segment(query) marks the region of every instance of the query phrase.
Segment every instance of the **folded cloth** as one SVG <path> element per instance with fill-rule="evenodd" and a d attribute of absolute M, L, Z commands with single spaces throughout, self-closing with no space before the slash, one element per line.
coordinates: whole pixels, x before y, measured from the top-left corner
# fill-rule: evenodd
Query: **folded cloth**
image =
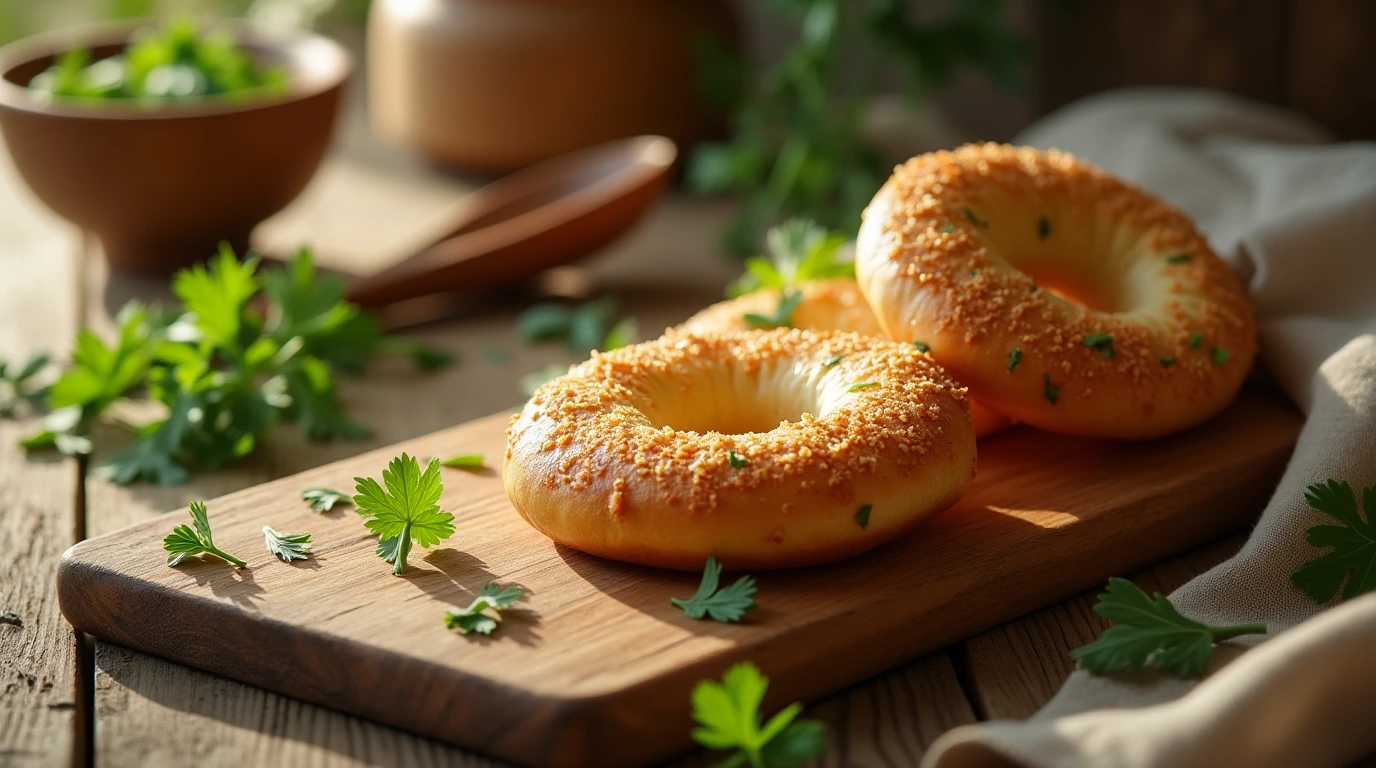
<path fill-rule="evenodd" d="M 1138 184 L 1187 211 L 1245 283 L 1258 313 L 1262 363 L 1307 416 L 1293 459 L 1247 542 L 1237 554 L 1169 595 L 1182 614 L 1210 624 L 1266 623 L 1271 633 L 1229 641 L 1214 650 L 1214 674 L 1202 682 L 1178 680 L 1157 671 L 1097 677 L 1076 670 L 1053 700 L 1027 722 L 995 722 L 952 729 L 934 744 L 922 761 L 927 768 L 1018 765 L 1058 766 L 1341 766 L 1376 749 L 1376 594 L 1363 595 L 1337 607 L 1317 605 L 1289 582 L 1295 568 L 1323 552 L 1307 544 L 1305 533 L 1310 526 L 1334 522 L 1305 503 L 1305 487 L 1335 477 L 1358 489 L 1376 484 L 1376 143 L 1331 143 L 1324 130 L 1291 113 L 1218 93 L 1176 89 L 1132 89 L 1089 98 L 1053 114 L 1026 130 L 1017 143 L 1063 149 Z"/>

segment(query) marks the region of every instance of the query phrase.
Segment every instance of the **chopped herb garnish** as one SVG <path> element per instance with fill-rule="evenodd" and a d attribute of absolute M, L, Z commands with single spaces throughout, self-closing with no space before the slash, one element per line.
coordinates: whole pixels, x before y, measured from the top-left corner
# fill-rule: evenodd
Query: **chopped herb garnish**
<path fill-rule="evenodd" d="M 1030 284 L 1030 292 L 1033 293 L 1037 292 L 1039 290 L 1039 286 L 1034 282 Z"/>
<path fill-rule="evenodd" d="M 946 223 L 942 229 L 943 233 L 955 233 L 956 229 L 955 225 L 951 223 Z"/>
<path fill-rule="evenodd" d="M 721 683 L 708 680 L 700 681 L 692 690 L 692 714 L 699 727 L 693 729 L 691 737 L 704 747 L 720 751 L 736 750 L 719 765 L 735 768 L 793 768 L 821 754 L 825 740 L 825 727 L 821 721 L 796 719 L 802 708 L 801 703 L 793 703 L 761 725 L 760 707 L 768 686 L 768 681 L 751 662 L 742 662 L 727 669 Z"/>
<path fill-rule="evenodd" d="M 1231 359 L 1231 353 L 1225 348 L 1218 346 L 1211 347 L 1211 357 L 1215 365 L 1221 365 L 1227 362 Z"/>
<path fill-rule="evenodd" d="M 968 276 L 972 278 L 976 276 L 978 274 L 978 270 L 976 269 L 972 269 L 968 271 Z"/>
<path fill-rule="evenodd" d="M 858 510 L 855 516 L 855 520 L 862 530 L 866 530 L 870 519 L 872 509 L 872 505 L 868 504 L 863 504 Z"/>
<path fill-rule="evenodd" d="M 329 511 L 337 504 L 352 504 L 351 498 L 344 492 L 324 487 L 312 487 L 304 490 L 301 494 L 301 499 L 308 502 L 311 510 L 320 513 Z"/>
<path fill-rule="evenodd" d="M 1038 235 L 1039 239 L 1044 240 L 1050 235 L 1051 227 L 1049 220 L 1046 216 L 1041 216 L 1038 221 Z"/>
<path fill-rule="evenodd" d="M 965 216 L 970 223 L 978 227 L 988 227 L 988 222 L 978 218 L 972 210 L 968 208 L 964 208 L 963 211 Z"/>
<path fill-rule="evenodd" d="M 822 362 L 822 366 L 826 368 L 832 367 L 841 361 L 844 357 L 844 355 L 839 353 L 831 356 Z"/>
<path fill-rule="evenodd" d="M 525 598 L 524 588 L 514 584 L 501 585 L 494 581 L 486 584 L 475 599 L 465 609 L 448 611 L 444 618 L 445 626 L 450 629 L 457 629 L 460 634 L 465 635 L 472 633 L 490 635 L 499 625 L 501 611 L 511 608 L 516 602 Z"/>
<path fill-rule="evenodd" d="M 175 567 L 189 557 L 202 554 L 212 555 L 241 568 L 247 566 L 246 562 L 216 547 L 214 543 L 205 504 L 199 501 L 192 501 L 188 507 L 194 526 L 181 525 L 174 528 L 173 532 L 163 539 L 163 547 L 169 554 L 167 562 L 168 567 Z"/>
<path fill-rule="evenodd" d="M 749 611 L 757 607 L 753 598 L 757 591 L 754 579 L 749 576 L 742 576 L 731 586 L 718 589 L 722 566 L 709 554 L 700 585 L 694 596 L 686 600 L 670 597 L 671 604 L 682 609 L 689 618 L 700 620 L 706 617 L 719 622 L 738 622 Z"/>
<path fill-rule="evenodd" d="M 1008 358 L 1007 371 L 1008 373 L 1012 373 L 1022 360 L 1022 350 L 1019 348 L 1015 348 L 1010 353 Z"/>
<path fill-rule="evenodd" d="M 1196 331 L 1189 336 L 1189 346 L 1194 349 L 1198 349 L 1202 346 L 1203 336 L 1202 332 Z"/>
<path fill-rule="evenodd" d="M 1094 611 L 1115 624 L 1097 640 L 1070 652 L 1070 656 L 1084 669 L 1095 675 L 1115 673 L 1125 668 L 1138 671 L 1148 664 L 1168 670 L 1180 678 L 1200 677 L 1207 671 L 1214 644 L 1242 635 L 1266 633 L 1267 629 L 1262 623 L 1221 627 L 1209 626 L 1181 615 L 1164 595 L 1157 593 L 1152 597 L 1126 579 L 1110 578 L 1106 592 L 1100 594 Z"/>
<path fill-rule="evenodd" d="M 875 381 L 866 381 L 864 382 L 859 382 L 852 385 L 848 388 L 848 392 L 854 392 L 880 386 L 880 383 Z"/>
<path fill-rule="evenodd" d="M 1054 405 L 1058 402 L 1060 387 L 1053 385 L 1049 373 L 1043 373 L 1044 389 L 1044 396 L 1048 401 Z"/>
<path fill-rule="evenodd" d="M 731 467 L 736 469 L 740 469 L 744 468 L 748 465 L 748 461 L 733 450 L 728 450 L 727 455 L 728 462 Z"/>
<path fill-rule="evenodd" d="M 480 468 L 483 466 L 484 458 L 484 454 L 464 454 L 453 456 L 442 461 L 441 463 L 444 467 L 465 469 Z"/>
<path fill-rule="evenodd" d="M 1176 358 L 1172 356 L 1163 356 L 1158 359 L 1163 368 L 1168 368 L 1173 367 L 1176 361 Z"/>
<path fill-rule="evenodd" d="M 289 562 L 293 560 L 304 560 L 309 556 L 311 547 L 311 534 L 281 534 L 265 524 L 262 529 L 267 549 L 272 554 L 285 562 Z"/>
<path fill-rule="evenodd" d="M 781 294 L 774 313 L 770 315 L 763 315 L 755 313 L 747 313 L 742 316 L 751 328 L 767 329 L 785 327 L 791 327 L 793 315 L 803 296 L 802 290 L 792 290 Z"/>
<path fill-rule="evenodd" d="M 1186 263 L 1191 260 L 1191 255 L 1187 253 L 1179 253 L 1167 257 L 1165 260 L 1168 264 L 1176 265 Z"/>
<path fill-rule="evenodd" d="M 1306 540 L 1314 548 L 1329 548 L 1333 550 L 1304 563 L 1291 575 L 1291 583 L 1319 604 L 1327 603 L 1339 594 L 1340 587 L 1345 600 L 1376 589 L 1376 486 L 1362 488 L 1362 507 L 1365 511 L 1365 520 L 1359 508 L 1356 494 L 1348 482 L 1330 479 L 1325 482 L 1311 485 L 1306 489 L 1305 500 L 1311 508 L 1336 520 L 1342 525 L 1318 525 L 1306 529 Z"/>
<path fill-rule="evenodd" d="M 918 341 L 912 342 L 913 347 L 917 349 L 917 351 L 924 353 L 929 353 L 930 349 L 929 345 L 924 342 Z"/>
<path fill-rule="evenodd" d="M 1113 338 L 1109 333 L 1092 333 L 1083 337 L 1082 342 L 1083 346 L 1097 349 L 1105 357 L 1113 357 L 1115 353 L 1113 346 Z"/>

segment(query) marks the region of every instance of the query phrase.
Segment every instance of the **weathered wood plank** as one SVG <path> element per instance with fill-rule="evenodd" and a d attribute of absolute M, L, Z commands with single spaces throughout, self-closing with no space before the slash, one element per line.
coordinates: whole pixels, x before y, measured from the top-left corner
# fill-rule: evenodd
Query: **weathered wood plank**
<path fill-rule="evenodd" d="M 0 710 L 0 763 L 9 766 L 48 766 L 72 763 L 84 757 L 84 723 L 76 683 L 76 636 L 59 611 L 55 593 L 54 572 L 61 553 L 77 539 L 80 472 L 77 462 L 55 456 L 28 457 L 17 445 L 18 438 L 36 427 L 38 419 L 0 420 L 0 614 Z M 19 365 L 34 351 L 66 352 L 77 322 L 76 295 L 79 237 L 34 201 L 16 177 L 4 148 L 0 146 L 0 307 L 0 358 Z"/>
<path fill-rule="evenodd" d="M 1057 692 L 1074 667 L 1068 651 L 1097 639 L 1110 624 L 1092 611 L 1099 589 L 1095 589 L 966 639 L 957 658 L 981 716 L 986 719 L 1024 719 L 1035 713 Z M 1144 590 L 1168 593 L 1236 552 L 1245 540 L 1245 534 L 1233 534 L 1128 576 Z"/>

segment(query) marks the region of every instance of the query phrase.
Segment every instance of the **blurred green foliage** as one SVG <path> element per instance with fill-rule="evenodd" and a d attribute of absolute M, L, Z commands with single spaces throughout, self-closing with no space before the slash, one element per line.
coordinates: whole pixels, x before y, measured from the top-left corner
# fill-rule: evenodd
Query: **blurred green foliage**
<path fill-rule="evenodd" d="M 900 71 L 908 94 L 918 100 L 966 68 L 981 70 L 1002 86 L 1017 88 L 1029 46 L 1008 23 L 1004 0 L 953 0 L 941 16 L 914 19 L 908 0 L 769 0 L 766 6 L 797 28 L 797 40 L 778 61 L 762 66 L 743 61 L 710 39 L 699 41 L 698 50 L 705 96 L 732 111 L 733 137 L 727 142 L 700 146 L 689 160 L 689 186 L 701 193 L 733 191 L 745 194 L 745 206 L 723 235 L 726 249 L 737 256 L 757 252 L 761 236 L 770 225 L 792 216 L 807 217 L 828 228 L 854 234 L 862 210 L 887 175 L 885 163 L 863 133 L 861 121 L 886 72 Z"/>

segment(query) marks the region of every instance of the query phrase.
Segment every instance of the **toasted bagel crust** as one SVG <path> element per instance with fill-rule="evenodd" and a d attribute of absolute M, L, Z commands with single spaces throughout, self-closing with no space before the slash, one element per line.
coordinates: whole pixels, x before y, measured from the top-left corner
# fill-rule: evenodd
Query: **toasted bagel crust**
<path fill-rule="evenodd" d="M 1256 322 L 1241 285 L 1185 214 L 1121 180 L 1060 152 L 987 144 L 919 156 L 898 168 L 867 209 L 857 245 L 857 281 L 890 337 L 910 341 L 920 332 L 935 358 L 976 397 L 1015 419 L 1047 430 L 1108 438 L 1145 438 L 1167 434 L 1198 423 L 1224 408 L 1234 398 L 1256 354 Z"/>
<path fill-rule="evenodd" d="M 671 331 L 660 339 L 600 354 L 540 388 L 509 427 L 504 476 L 508 497 L 526 520 L 559 543 L 602 557 L 676 569 L 699 570 L 709 554 L 733 568 L 774 568 L 832 562 L 878 546 L 958 500 L 974 473 L 975 443 L 964 388 L 955 384 L 930 358 L 907 345 L 858 335 L 782 329 L 764 332 L 698 335 Z M 801 408 L 774 426 L 761 421 Z"/>

